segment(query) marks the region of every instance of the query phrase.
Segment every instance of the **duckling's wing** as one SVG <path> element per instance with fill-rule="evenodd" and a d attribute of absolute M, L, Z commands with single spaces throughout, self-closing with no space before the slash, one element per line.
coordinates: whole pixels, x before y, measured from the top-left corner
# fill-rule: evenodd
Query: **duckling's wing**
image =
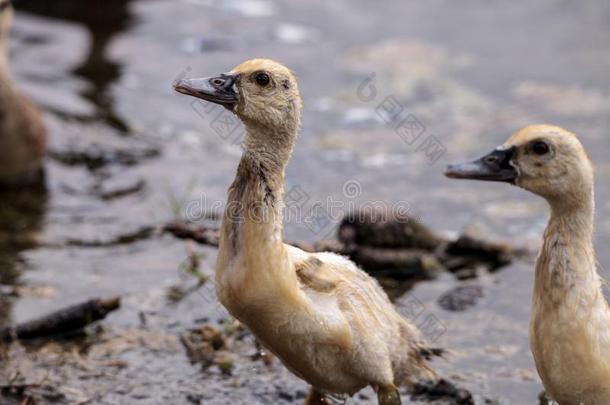
<path fill-rule="evenodd" d="M 328 293 L 334 290 L 337 285 L 337 279 L 328 268 L 325 267 L 325 263 L 316 257 L 292 246 L 286 245 L 294 267 L 298 279 L 303 287 L 320 292 Z"/>
<path fill-rule="evenodd" d="M 376 281 L 359 268 L 347 258 L 330 252 L 316 253 L 309 253 L 289 245 L 285 245 L 299 281 L 303 288 L 325 293 L 341 292 L 340 297 L 345 294 L 350 295 L 355 292 L 357 296 L 366 291 L 384 301 L 389 302 L 386 295 Z"/>

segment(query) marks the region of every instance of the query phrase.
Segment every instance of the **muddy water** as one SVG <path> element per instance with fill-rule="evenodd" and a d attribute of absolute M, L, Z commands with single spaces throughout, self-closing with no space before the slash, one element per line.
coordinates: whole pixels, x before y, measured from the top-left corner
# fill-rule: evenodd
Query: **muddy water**
<path fill-rule="evenodd" d="M 175 304 L 168 301 L 168 288 L 196 283 L 183 266 L 190 251 L 201 257 L 200 272 L 211 277 L 216 251 L 160 235 L 110 242 L 181 216 L 197 217 L 208 211 L 219 211 L 239 157 L 240 127 L 227 126 L 223 112 L 173 93 L 170 83 L 178 77 L 217 74 L 248 58 L 261 55 L 282 60 L 296 71 L 305 103 L 304 128 L 287 174 L 287 183 L 304 215 L 288 218 L 286 233 L 290 239 L 315 240 L 332 233 L 334 223 L 348 207 L 379 201 L 404 205 L 434 228 L 452 234 L 471 226 L 520 246 L 537 247 L 548 214 L 544 202 L 508 186 L 450 182 L 441 175 L 444 164 L 490 151 L 515 129 L 531 122 L 554 122 L 579 133 L 597 167 L 598 197 L 597 242 L 601 266 L 610 262 L 610 207 L 609 198 L 610 108 L 610 26 L 610 6 L 602 0 L 579 5 L 556 0 L 543 0 L 534 5 L 469 0 L 457 6 L 444 0 L 409 5 L 399 1 L 303 2 L 251 0 L 109 1 L 97 7 L 81 1 L 52 2 L 20 0 L 11 46 L 12 70 L 22 89 L 42 106 L 52 137 L 53 157 L 47 160 L 48 191 L 2 197 L 13 219 L 2 227 L 18 230 L 19 242 L 0 252 L 0 283 L 13 293 L 0 295 L 0 323 L 17 322 L 92 296 L 123 295 L 123 305 L 76 354 L 65 342 L 41 350 L 13 347 L 3 373 L 21 372 L 30 383 L 46 378 L 57 383 L 64 402 L 125 403 L 300 403 L 307 387 L 274 362 L 269 366 L 250 357 L 257 351 L 250 337 L 235 342 L 229 354 L 235 368 L 229 377 L 214 365 L 206 370 L 189 362 L 178 336 L 198 324 L 226 319 L 226 314 L 216 303 L 210 282 Z M 525 260 L 472 282 L 482 284 L 485 296 L 474 308 L 458 313 L 445 312 L 435 303 L 440 294 L 461 283 L 447 274 L 395 294 L 399 308 L 421 301 L 425 309 L 416 322 L 434 316 L 443 332 L 431 335 L 437 344 L 455 352 L 437 368 L 472 391 L 481 404 L 486 397 L 504 404 L 533 404 L 541 388 L 527 344 L 527 325 L 533 265 Z M 313 225 L 304 219 L 314 204 L 331 200 L 335 207 Z M 92 151 L 96 158 L 87 165 L 66 158 L 66 151 Z M 354 403 L 373 403 L 371 391 L 365 391 Z"/>

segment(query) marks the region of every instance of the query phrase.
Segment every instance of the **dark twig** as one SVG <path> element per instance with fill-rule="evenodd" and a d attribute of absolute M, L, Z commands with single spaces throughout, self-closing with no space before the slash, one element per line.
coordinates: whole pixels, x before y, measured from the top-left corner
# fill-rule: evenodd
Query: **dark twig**
<path fill-rule="evenodd" d="M 163 229 L 166 232 L 170 233 L 180 239 L 188 239 L 193 240 L 198 243 L 217 247 L 219 242 L 219 231 L 218 229 L 201 226 L 196 226 L 182 222 L 174 222 L 166 225 Z"/>
<path fill-rule="evenodd" d="M 132 232 L 122 234 L 107 240 L 87 240 L 71 239 L 66 242 L 67 245 L 81 247 L 108 247 L 133 243 L 137 241 L 148 239 L 155 234 L 156 228 L 151 226 L 144 226 Z"/>
<path fill-rule="evenodd" d="M 104 319 L 108 313 L 112 312 L 120 307 L 120 297 L 117 296 L 106 299 L 101 299 L 97 298 L 59 310 L 39 318 L 10 327 L 0 328 L 0 341 L 9 341 L 17 339 L 30 339 L 70 333 L 79 330 L 88 325 L 98 320 Z"/>

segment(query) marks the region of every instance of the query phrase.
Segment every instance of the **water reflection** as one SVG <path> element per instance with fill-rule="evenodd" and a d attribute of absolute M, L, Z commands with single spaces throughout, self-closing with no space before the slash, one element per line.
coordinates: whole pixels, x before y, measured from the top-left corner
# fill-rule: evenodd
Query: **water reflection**
<path fill-rule="evenodd" d="M 50 2 L 46 0 L 20 0 L 15 3 L 16 9 L 49 17 L 58 18 L 83 24 L 89 32 L 91 40 L 89 52 L 85 60 L 75 69 L 73 73 L 87 80 L 91 85 L 80 94 L 97 107 L 97 115 L 95 120 L 102 120 L 124 134 L 129 133 L 129 126 L 114 112 L 114 102 L 110 87 L 119 77 L 121 73 L 121 65 L 108 59 L 106 55 L 107 47 L 115 36 L 126 29 L 132 22 L 133 18 L 127 7 L 131 0 L 107 0 L 97 6 L 92 6 L 91 2 L 79 0 L 69 0 L 57 2 Z"/>

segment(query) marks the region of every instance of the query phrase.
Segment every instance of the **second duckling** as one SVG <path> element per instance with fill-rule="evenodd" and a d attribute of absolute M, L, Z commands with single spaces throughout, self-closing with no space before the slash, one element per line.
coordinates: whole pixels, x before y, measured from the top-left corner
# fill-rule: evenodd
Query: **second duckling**
<path fill-rule="evenodd" d="M 505 182 L 516 185 L 540 196 L 548 201 L 551 209 L 551 217 L 545 232 L 543 244 L 536 266 L 530 320 L 530 345 L 538 371 L 548 395 L 561 405 L 610 405 L 610 311 L 602 290 L 602 281 L 597 272 L 593 243 L 594 213 L 594 182 L 593 167 L 582 145 L 574 134 L 556 126 L 544 125 L 533 125 L 518 131 L 503 145 L 484 157 L 472 163 L 449 166 L 446 173 L 451 178 L 470 179 Z"/>

